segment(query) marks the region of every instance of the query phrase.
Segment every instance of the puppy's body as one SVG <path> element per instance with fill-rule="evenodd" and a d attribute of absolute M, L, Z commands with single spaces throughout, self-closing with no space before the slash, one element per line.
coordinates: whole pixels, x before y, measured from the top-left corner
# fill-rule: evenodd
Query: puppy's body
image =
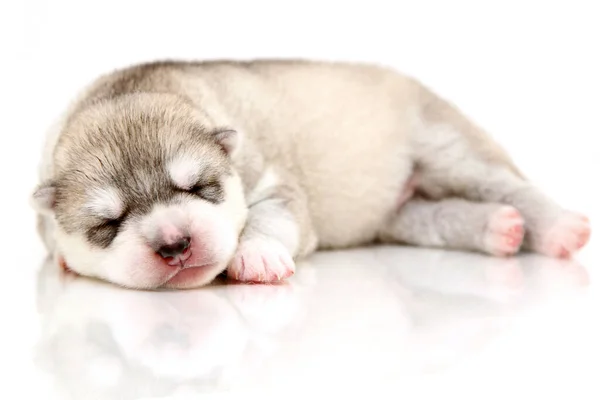
<path fill-rule="evenodd" d="M 187 287 L 206 283 L 227 266 L 230 275 L 245 281 L 275 281 L 294 272 L 294 258 L 304 257 L 318 248 L 337 248 L 367 244 L 377 240 L 487 252 L 496 255 L 512 254 L 519 250 L 526 225 L 525 247 L 550 255 L 568 255 L 586 243 L 590 228 L 585 219 L 562 209 L 527 182 L 502 149 L 450 105 L 413 80 L 387 69 L 370 65 L 297 61 L 257 61 L 253 62 L 153 63 L 120 70 L 99 79 L 75 102 L 55 136 L 49 139 L 43 167 L 42 185 L 35 195 L 45 215 L 49 248 L 65 258 L 71 269 L 134 287 L 162 286 Z M 207 257 L 211 273 L 189 272 L 206 268 L 189 268 L 179 254 L 175 261 L 181 268 L 175 281 L 164 280 L 172 273 L 152 273 L 146 270 L 158 268 L 149 251 L 139 250 L 144 263 L 125 257 L 130 243 L 158 251 L 155 245 L 183 235 L 181 229 L 190 231 L 192 254 L 217 253 Z M 117 231 L 98 237 L 89 223 L 86 231 L 76 222 L 87 219 L 90 211 L 119 224 Z M 218 194 L 191 199 L 171 187 L 187 191 L 199 181 L 218 182 Z M 126 274 L 107 274 L 107 253 L 123 253 Z M 75 215 L 84 207 L 87 213 Z"/>

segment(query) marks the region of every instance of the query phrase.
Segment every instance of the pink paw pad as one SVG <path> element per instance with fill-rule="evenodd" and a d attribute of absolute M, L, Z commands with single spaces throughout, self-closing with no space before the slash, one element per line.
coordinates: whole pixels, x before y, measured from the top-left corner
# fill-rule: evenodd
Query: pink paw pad
<path fill-rule="evenodd" d="M 524 221 L 521 215 L 515 208 L 508 206 L 504 206 L 491 214 L 489 220 L 484 240 L 485 247 L 488 252 L 497 256 L 509 256 L 518 252 L 522 243 L 525 231 L 524 228 Z"/>
<path fill-rule="evenodd" d="M 571 256 L 587 244 L 591 235 L 591 226 L 588 218 L 582 215 L 575 213 L 569 212 L 561 216 L 547 232 L 543 239 L 540 251 L 544 254 L 552 257 L 567 258 Z"/>
<path fill-rule="evenodd" d="M 282 244 L 275 240 L 265 239 L 250 239 L 242 242 L 228 268 L 228 276 L 233 279 L 243 282 L 256 283 L 276 283 L 293 275 L 295 270 L 294 262 L 287 250 Z"/>

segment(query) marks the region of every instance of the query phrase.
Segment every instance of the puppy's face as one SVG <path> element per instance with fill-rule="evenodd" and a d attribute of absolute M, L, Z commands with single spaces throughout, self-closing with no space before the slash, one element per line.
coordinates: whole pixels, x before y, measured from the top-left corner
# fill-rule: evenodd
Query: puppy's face
<path fill-rule="evenodd" d="M 111 105 L 85 112 L 70 123 L 62 134 L 54 155 L 56 170 L 54 179 L 41 185 L 33 196 L 39 210 L 51 214 L 56 221 L 57 254 L 70 269 L 80 274 L 100 278 L 130 288 L 189 288 L 207 284 L 225 269 L 237 246 L 239 235 L 244 225 L 247 212 L 241 181 L 231 165 L 230 154 L 236 145 L 236 131 L 208 128 L 186 112 L 162 113 L 146 106 L 128 107 Z"/>

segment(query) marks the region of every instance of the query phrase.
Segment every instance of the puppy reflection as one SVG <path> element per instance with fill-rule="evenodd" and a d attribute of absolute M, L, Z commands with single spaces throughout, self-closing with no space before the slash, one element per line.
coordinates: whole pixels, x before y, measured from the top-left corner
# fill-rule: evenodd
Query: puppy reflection
<path fill-rule="evenodd" d="M 194 291 L 153 292 L 131 291 L 100 282 L 58 273 L 53 264 L 48 264 L 39 275 L 39 307 L 43 321 L 39 358 L 71 398 L 81 400 L 89 397 L 115 399 L 173 395 L 183 387 L 195 392 L 234 387 L 297 387 L 309 382 L 335 387 L 355 382 L 372 384 L 398 381 L 400 375 L 444 370 L 474 355 L 506 330 L 519 314 L 544 297 L 579 289 L 589 282 L 586 270 L 574 261 L 557 260 L 536 256 L 502 260 L 476 255 L 408 248 L 383 247 L 376 249 L 318 253 L 299 268 L 292 285 L 214 285 Z"/>
<path fill-rule="evenodd" d="M 191 291 L 161 292 L 130 291 L 97 281 L 73 276 L 57 269 L 54 263 L 47 261 L 40 272 L 38 282 L 38 308 L 42 316 L 42 338 L 37 349 L 38 363 L 53 375 L 67 398 L 122 399 L 169 395 L 184 387 L 197 391 L 225 388 L 234 382 L 239 372 L 261 362 L 277 345 L 277 334 L 290 330 L 300 311 L 300 303 L 292 287 L 287 284 L 268 286 L 223 285 L 218 282 L 204 289 Z"/>
<path fill-rule="evenodd" d="M 516 316 L 549 297 L 578 292 L 587 286 L 589 279 L 586 269 L 575 260 L 561 260 L 535 255 L 512 258 L 492 258 L 469 253 L 390 246 L 381 246 L 373 250 L 352 250 L 344 252 L 346 259 L 353 262 L 352 268 L 345 266 L 345 273 L 364 271 L 369 271 L 370 277 L 364 276 L 364 281 L 376 279 L 385 280 L 385 288 L 399 298 L 406 321 L 410 326 L 410 332 L 390 346 L 387 342 L 381 343 L 389 354 L 398 345 L 398 341 L 403 341 L 395 366 L 411 372 L 439 372 L 475 355 L 510 327 Z M 321 281 L 326 274 L 337 273 L 335 267 L 339 262 L 342 252 L 319 253 L 311 259 L 317 265 L 315 269 Z M 380 288 L 378 296 L 385 292 Z M 324 268 L 328 263 L 331 268 Z M 336 281 L 332 278 L 326 281 Z"/>
<path fill-rule="evenodd" d="M 376 250 L 378 264 L 385 265 L 385 273 L 394 279 L 414 288 L 430 289 L 441 293 L 467 295 L 507 304 L 521 301 L 524 297 L 556 294 L 557 290 L 566 291 L 577 291 L 588 286 L 591 281 L 587 271 L 576 259 L 558 259 L 532 254 L 528 254 L 513 258 L 490 258 L 478 254 L 437 250 L 426 250 L 408 247 L 400 250 L 394 247 L 382 246 Z"/>

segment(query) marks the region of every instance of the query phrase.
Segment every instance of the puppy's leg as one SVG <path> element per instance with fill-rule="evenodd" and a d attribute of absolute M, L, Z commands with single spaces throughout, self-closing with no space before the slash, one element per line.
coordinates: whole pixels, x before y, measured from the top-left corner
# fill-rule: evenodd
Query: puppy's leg
<path fill-rule="evenodd" d="M 516 253 L 520 248 L 524 234 L 523 219 L 517 210 L 513 207 L 501 204 L 487 203 L 475 203 L 464 199 L 450 198 L 434 201 L 417 198 L 413 198 L 406 203 L 380 234 L 382 241 L 387 242 L 399 242 L 418 246 L 446 248 L 460 250 L 478 251 L 500 256 L 507 256 Z"/>
<path fill-rule="evenodd" d="M 590 222 L 582 215 L 564 209 L 526 179 L 513 163 L 505 151 L 484 132 L 470 122 L 451 105 L 434 95 L 425 88 L 419 88 L 420 108 L 416 122 L 416 128 L 412 141 L 417 167 L 420 171 L 419 191 L 431 198 L 441 198 L 447 196 L 458 196 L 471 200 L 507 204 L 515 207 L 524 218 L 526 230 L 524 248 L 550 256 L 561 257 L 569 256 L 584 246 L 590 237 Z"/>
<path fill-rule="evenodd" d="M 308 212 L 305 195 L 295 182 L 288 177 L 284 180 L 271 170 L 266 170 L 256 187 L 249 196 L 250 205 L 248 219 L 240 240 L 239 246 L 228 268 L 228 276 L 239 281 L 252 282 L 275 282 L 292 275 L 295 271 L 294 257 L 306 255 L 315 249 L 317 240 L 312 227 Z"/>

